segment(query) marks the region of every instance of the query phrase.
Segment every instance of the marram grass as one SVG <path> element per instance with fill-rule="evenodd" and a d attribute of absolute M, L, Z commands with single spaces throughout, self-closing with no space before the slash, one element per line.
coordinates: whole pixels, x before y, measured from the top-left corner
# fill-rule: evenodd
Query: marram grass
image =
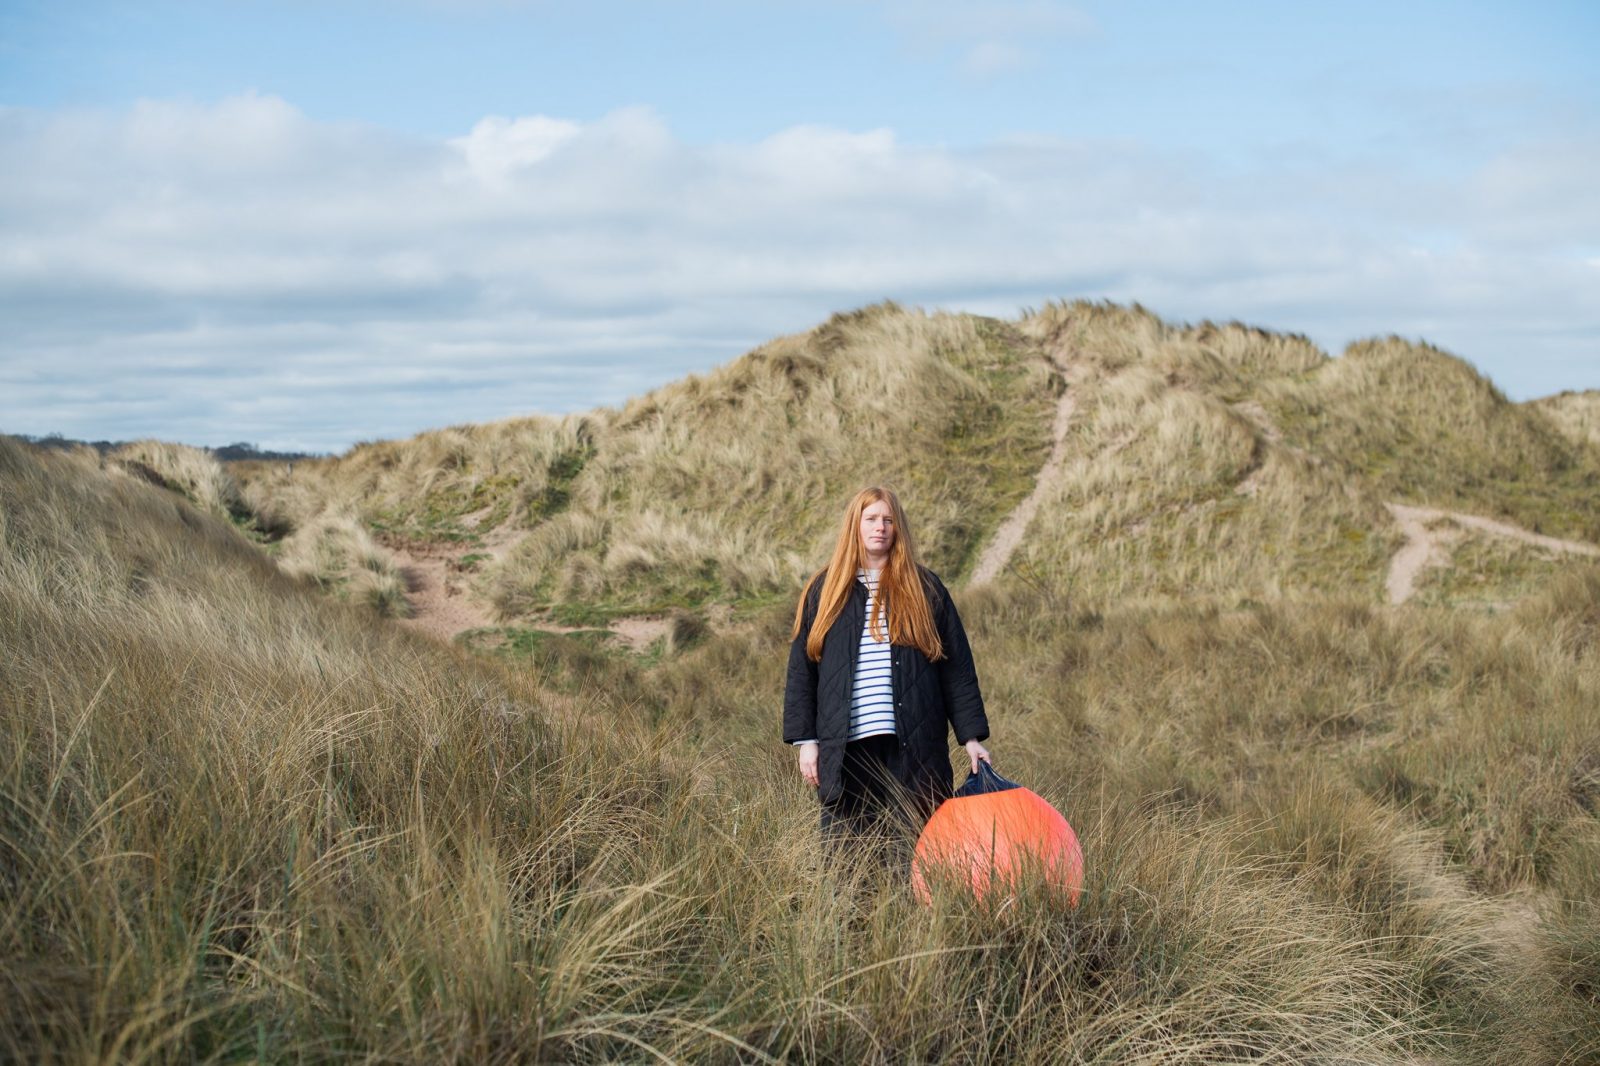
<path fill-rule="evenodd" d="M 768 609 L 651 667 L 604 653 L 573 674 L 548 655 L 498 664 L 422 640 L 285 576 L 231 527 L 148 485 L 0 442 L 0 953 L 5 991 L 0 1054 L 23 1061 L 810 1062 L 1580 1062 L 1598 1051 L 1586 990 L 1594 987 L 1594 838 L 1580 800 L 1560 796 L 1563 760 L 1587 758 L 1581 707 L 1593 705 L 1600 580 L 1587 570 L 1511 616 L 1397 620 L 1362 607 L 1168 608 L 1093 619 L 1018 596 L 963 597 L 994 708 L 997 756 L 1068 812 L 1083 839 L 1091 871 L 1079 907 L 1034 891 L 985 909 L 948 893 L 920 908 L 899 873 L 822 864 L 811 803 L 774 736 L 783 609 Z M 1552 782 L 1521 798 L 1497 791 L 1494 761 L 1506 749 Z M 1531 914 L 1500 905 L 1503 886 L 1546 890 Z M 1384 790 L 1404 779 L 1428 801 L 1390 803 Z M 1475 854 L 1483 825 L 1512 844 Z M 1533 718 L 1505 713 L 1537 696 Z"/>
<path fill-rule="evenodd" d="M 1305 340 L 1232 325 L 1173 326 L 1134 306 L 1051 304 L 1014 322 L 868 307 L 607 412 L 459 427 L 360 447 L 338 460 L 220 465 L 201 452 L 148 443 L 121 457 L 47 456 L 0 439 L 0 1059 L 43 1061 L 1406 1063 L 1600 1062 L 1600 746 L 1600 568 L 1470 541 L 1405 610 L 1381 606 L 1384 569 L 1398 541 L 1381 503 L 1392 498 L 1488 513 L 1563 536 L 1595 536 L 1595 454 L 1579 433 L 1539 408 L 1510 404 L 1465 365 L 1424 345 L 1376 340 L 1332 360 Z M 879 479 L 901 488 L 929 558 L 955 585 L 989 701 L 997 762 L 1066 812 L 1086 848 L 1088 876 L 1079 906 L 1033 889 L 983 907 L 949 891 L 918 907 L 900 870 L 824 863 L 811 799 L 776 736 L 790 598 L 833 531 L 832 500 Z M 383 617 L 405 602 L 384 540 L 459 545 L 513 637 L 478 655 L 404 633 Z M 1063 394 L 1074 402 L 1063 466 L 1010 565 L 988 588 L 960 585 L 1003 515 L 1032 489 Z M 642 656 L 603 640 L 539 636 L 524 620 L 596 624 L 643 608 L 674 611 L 674 637 Z"/>
<path fill-rule="evenodd" d="M 866 483 L 890 483 L 909 507 L 927 561 L 953 584 L 970 575 L 1003 518 L 1034 488 L 1063 398 L 1072 404 L 1060 466 L 999 582 L 1069 592 L 1079 604 L 1343 597 L 1383 600 L 1388 562 L 1403 540 L 1384 504 L 1398 502 L 1480 513 L 1552 535 L 1600 542 L 1600 450 L 1562 429 L 1589 409 L 1580 403 L 1514 405 L 1466 363 L 1428 345 L 1390 338 L 1359 342 L 1334 359 L 1306 339 L 1229 323 L 1170 324 L 1141 308 L 1082 302 L 1051 304 L 1011 322 L 969 315 L 931 314 L 886 303 L 836 316 L 809 332 L 776 339 L 703 376 L 690 376 L 614 408 L 559 418 L 532 417 L 425 432 L 409 440 L 362 444 L 336 460 L 233 465 L 257 525 L 305 530 L 323 513 L 354 517 L 381 537 L 483 552 L 486 537 L 502 546 L 473 568 L 474 591 L 506 623 L 530 622 L 574 609 L 640 613 L 718 604 L 747 606 L 786 596 L 825 554 L 841 502 Z M 325 565 L 334 586 L 354 572 L 360 595 L 384 603 L 352 548 Z M 1535 558 L 1513 584 L 1525 592 L 1558 568 Z"/>

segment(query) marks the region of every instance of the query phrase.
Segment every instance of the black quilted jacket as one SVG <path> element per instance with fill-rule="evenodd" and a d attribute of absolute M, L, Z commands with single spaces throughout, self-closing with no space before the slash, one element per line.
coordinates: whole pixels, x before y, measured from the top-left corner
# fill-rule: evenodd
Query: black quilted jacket
<path fill-rule="evenodd" d="M 921 569 L 946 658 L 931 663 L 915 646 L 893 645 L 891 658 L 899 750 L 891 772 L 928 808 L 951 795 L 952 783 L 947 727 L 953 727 L 958 743 L 988 738 L 988 725 L 968 640 L 949 591 L 932 571 Z M 825 578 L 819 578 L 808 588 L 801 632 L 791 645 L 784 702 L 783 733 L 786 742 L 815 738 L 819 743 L 819 799 L 824 803 L 835 803 L 842 793 L 841 769 L 849 728 L 852 684 L 861 633 L 866 622 L 867 587 L 857 579 L 848 600 L 824 641 L 820 663 L 808 660 L 805 646 Z"/>

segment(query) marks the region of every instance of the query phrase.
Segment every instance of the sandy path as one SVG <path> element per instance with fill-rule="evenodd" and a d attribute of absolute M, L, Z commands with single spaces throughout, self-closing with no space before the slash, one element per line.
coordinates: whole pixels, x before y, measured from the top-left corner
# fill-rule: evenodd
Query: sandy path
<path fill-rule="evenodd" d="M 636 616 L 616 619 L 608 627 L 622 643 L 636 651 L 643 651 L 656 641 L 668 633 L 670 626 L 669 620 L 662 616 Z"/>
<path fill-rule="evenodd" d="M 1066 455 L 1068 427 L 1075 410 L 1076 384 L 1064 352 L 1058 350 L 1051 353 L 1051 361 L 1067 380 L 1067 387 L 1059 400 L 1053 425 L 1053 440 L 1051 452 L 1037 476 L 1033 490 L 1001 523 L 990 543 L 984 549 L 969 581 L 974 585 L 985 584 L 995 579 L 1010 561 L 1047 493 L 1054 487 Z"/>
<path fill-rule="evenodd" d="M 421 545 L 415 543 L 388 547 L 406 584 L 411 616 L 400 620 L 401 624 L 448 643 L 467 630 L 496 627 L 502 624 L 490 607 L 473 591 L 468 573 L 452 564 L 469 554 L 489 555 L 496 562 L 503 559 L 528 532 L 501 526 L 482 533 L 482 546 L 441 543 Z M 618 617 L 607 627 L 622 645 L 640 653 L 668 633 L 671 623 L 665 616 Z M 565 626 L 549 622 L 532 622 L 529 626 L 546 631 L 566 633 L 599 628 Z M 476 530 L 490 512 L 489 508 L 462 517 L 465 528 Z"/>
<path fill-rule="evenodd" d="M 404 625 L 448 642 L 461 633 L 471 629 L 491 627 L 499 624 L 491 608 L 472 591 L 467 572 L 451 564 L 470 554 L 486 555 L 498 563 L 526 535 L 526 531 L 502 525 L 483 532 L 480 546 L 443 543 L 389 546 L 407 586 L 411 616 L 401 620 Z M 462 517 L 461 525 L 476 532 L 494 508 L 487 507 Z"/>
<path fill-rule="evenodd" d="M 458 634 L 470 629 L 493 626 L 497 624 L 487 607 L 467 590 L 458 573 L 452 571 L 451 564 L 458 553 L 454 550 L 390 548 L 406 584 L 411 616 L 400 620 L 401 624 L 448 642 Z"/>
<path fill-rule="evenodd" d="M 1407 543 L 1393 556 L 1386 582 L 1389 603 L 1402 604 L 1414 594 L 1416 582 L 1422 571 L 1431 566 L 1447 565 L 1449 561 L 1449 545 L 1459 538 L 1459 531 L 1429 530 L 1428 523 L 1445 519 L 1463 527 L 1475 529 L 1553 552 L 1600 557 L 1600 546 L 1536 534 L 1504 522 L 1480 516 L 1388 502 L 1386 506 L 1407 538 Z"/>

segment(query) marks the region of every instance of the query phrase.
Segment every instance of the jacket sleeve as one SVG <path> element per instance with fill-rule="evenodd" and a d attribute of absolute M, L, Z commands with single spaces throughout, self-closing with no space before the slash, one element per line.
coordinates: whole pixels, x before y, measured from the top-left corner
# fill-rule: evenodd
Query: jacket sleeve
<path fill-rule="evenodd" d="M 799 635 L 791 642 L 785 686 L 782 728 L 784 741 L 788 743 L 817 739 L 817 700 L 818 664 L 807 658 L 806 641 L 816 610 L 816 601 L 812 594 L 815 588 L 808 588 L 806 607 Z"/>
<path fill-rule="evenodd" d="M 974 739 L 982 741 L 989 737 L 989 728 L 969 642 L 955 605 L 947 589 L 939 582 L 936 589 L 942 604 L 939 623 L 945 658 L 937 664 L 947 716 L 960 744 Z"/>

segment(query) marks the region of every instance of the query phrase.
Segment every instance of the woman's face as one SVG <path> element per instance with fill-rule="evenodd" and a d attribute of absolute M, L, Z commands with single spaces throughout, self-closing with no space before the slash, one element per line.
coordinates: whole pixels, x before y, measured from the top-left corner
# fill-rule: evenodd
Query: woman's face
<path fill-rule="evenodd" d="M 861 540 L 866 553 L 871 556 L 886 556 L 894 544 L 896 535 L 892 506 L 886 501 L 877 501 L 868 505 L 863 512 L 859 529 Z"/>

